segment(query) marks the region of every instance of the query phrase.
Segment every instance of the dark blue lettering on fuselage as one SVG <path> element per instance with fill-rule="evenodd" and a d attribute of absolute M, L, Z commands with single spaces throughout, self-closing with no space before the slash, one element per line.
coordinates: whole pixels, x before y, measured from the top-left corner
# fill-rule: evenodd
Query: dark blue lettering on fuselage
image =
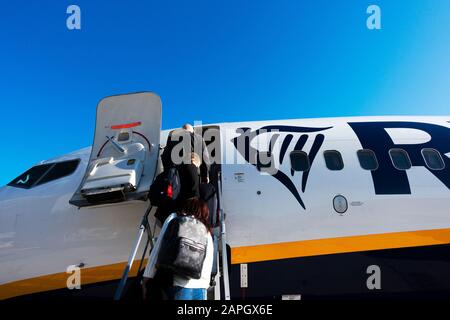
<path fill-rule="evenodd" d="M 370 149 L 375 152 L 379 163 L 379 168 L 371 172 L 376 194 L 382 195 L 393 194 L 411 194 L 411 190 L 406 171 L 396 169 L 393 165 L 389 155 L 389 150 L 393 148 L 401 148 L 408 152 L 412 166 L 420 166 L 425 168 L 447 187 L 450 189 L 450 159 L 444 155 L 450 151 L 450 128 L 434 124 L 413 122 L 391 122 L 352 122 L 348 123 L 355 133 L 364 149 Z M 415 129 L 423 131 L 427 133 L 431 136 L 431 140 L 425 143 L 415 144 L 395 144 L 385 129 L 390 129 L 392 128 L 400 128 Z M 446 167 L 442 170 L 432 170 L 428 168 L 421 153 L 422 148 L 431 148 L 437 150 L 443 155 L 443 160 Z"/>
<path fill-rule="evenodd" d="M 446 155 L 450 150 L 450 128 L 434 124 L 413 122 L 352 122 L 348 123 L 355 133 L 364 149 L 370 149 L 375 152 L 379 165 L 378 169 L 371 172 L 376 195 L 382 195 L 411 194 L 411 189 L 406 171 L 396 169 L 393 165 L 389 155 L 389 150 L 393 148 L 400 148 L 408 152 L 412 166 L 421 166 L 425 168 L 446 186 L 450 189 L 450 160 Z M 273 146 L 280 137 L 280 133 L 287 133 L 282 141 L 278 157 L 281 165 L 288 151 L 302 151 L 310 135 L 314 136 L 311 148 L 308 153 L 309 162 L 312 165 L 325 139 L 324 131 L 334 127 L 315 128 L 294 126 L 273 125 L 254 130 L 247 128 L 240 128 L 236 131 L 240 135 L 231 140 L 237 150 L 248 163 L 254 165 L 258 171 L 264 171 L 264 166 L 260 160 L 262 152 L 250 146 L 254 138 L 263 133 L 271 133 L 268 150 L 270 162 L 274 162 Z M 288 189 L 302 207 L 306 210 L 306 206 L 301 196 L 301 192 L 304 193 L 311 170 L 302 171 L 301 188 L 297 188 L 293 178 L 295 173 L 292 168 L 289 173 L 278 170 L 274 171 L 271 176 L 277 180 Z M 425 143 L 411 144 L 395 144 L 385 129 L 390 128 L 401 128 L 421 130 L 431 135 L 431 140 Z M 423 148 L 435 149 L 441 153 L 445 166 L 444 170 L 432 170 L 427 167 L 421 152 Z M 290 143 L 295 143 L 294 148 L 289 150 Z"/>

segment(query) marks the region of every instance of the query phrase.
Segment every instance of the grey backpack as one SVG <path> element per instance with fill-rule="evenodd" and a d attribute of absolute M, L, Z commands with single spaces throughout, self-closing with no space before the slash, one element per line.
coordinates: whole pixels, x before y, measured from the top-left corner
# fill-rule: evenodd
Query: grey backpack
<path fill-rule="evenodd" d="M 188 278 L 196 279 L 200 279 L 204 261 L 206 256 L 207 243 L 208 239 L 208 230 L 202 222 L 191 216 L 179 216 L 171 221 L 163 237 L 156 265 L 157 268 L 170 269 L 177 275 Z"/>

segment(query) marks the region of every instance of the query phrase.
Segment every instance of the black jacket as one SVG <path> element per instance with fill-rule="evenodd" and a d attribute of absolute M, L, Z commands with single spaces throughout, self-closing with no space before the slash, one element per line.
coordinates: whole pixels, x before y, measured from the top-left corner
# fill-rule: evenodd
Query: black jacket
<path fill-rule="evenodd" d="M 195 152 L 201 156 L 202 162 L 200 169 L 201 175 L 203 177 L 208 177 L 211 161 L 208 149 L 206 148 L 206 144 L 202 136 L 198 134 L 194 133 L 193 134 L 183 129 L 179 129 L 170 133 L 167 142 L 166 146 L 161 156 L 162 161 L 164 169 L 165 170 L 174 165 L 175 165 L 172 158 L 172 152 L 174 148 L 178 143 L 182 143 L 186 139 L 190 139 L 190 150 L 182 150 L 183 156 L 186 155 L 190 164 L 190 153 Z"/>

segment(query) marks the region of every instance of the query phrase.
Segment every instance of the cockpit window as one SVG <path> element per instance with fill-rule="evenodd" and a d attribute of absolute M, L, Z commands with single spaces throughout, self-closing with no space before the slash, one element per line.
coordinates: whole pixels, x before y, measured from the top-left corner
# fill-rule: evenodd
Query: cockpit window
<path fill-rule="evenodd" d="M 36 183 L 36 185 L 40 185 L 48 182 L 68 176 L 75 172 L 77 168 L 80 161 L 78 159 L 76 160 L 67 161 L 56 163 L 54 165 L 48 173 L 41 179 Z"/>
<path fill-rule="evenodd" d="M 33 167 L 9 183 L 8 186 L 16 187 L 20 188 L 29 189 L 42 184 L 70 175 L 75 172 L 80 162 L 79 158 L 74 160 L 72 160 L 54 163 L 39 165 Z"/>
<path fill-rule="evenodd" d="M 9 183 L 8 186 L 10 186 L 28 189 L 32 187 L 38 181 L 39 181 L 52 166 L 52 164 L 43 164 L 45 165 L 40 165 L 33 167 Z"/>

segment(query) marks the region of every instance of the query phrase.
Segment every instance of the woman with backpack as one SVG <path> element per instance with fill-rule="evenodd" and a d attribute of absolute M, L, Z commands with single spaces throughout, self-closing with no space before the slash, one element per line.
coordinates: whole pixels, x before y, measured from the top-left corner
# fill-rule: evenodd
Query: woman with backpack
<path fill-rule="evenodd" d="M 214 257 L 214 245 L 209 222 L 209 212 L 208 205 L 203 201 L 196 198 L 193 198 L 185 201 L 178 215 L 178 217 L 171 221 L 169 226 L 163 238 L 156 266 L 158 270 L 171 270 L 173 273 L 173 284 L 166 289 L 167 297 L 171 300 L 206 300 L 207 296 L 207 290 L 210 286 L 211 276 Z"/>

